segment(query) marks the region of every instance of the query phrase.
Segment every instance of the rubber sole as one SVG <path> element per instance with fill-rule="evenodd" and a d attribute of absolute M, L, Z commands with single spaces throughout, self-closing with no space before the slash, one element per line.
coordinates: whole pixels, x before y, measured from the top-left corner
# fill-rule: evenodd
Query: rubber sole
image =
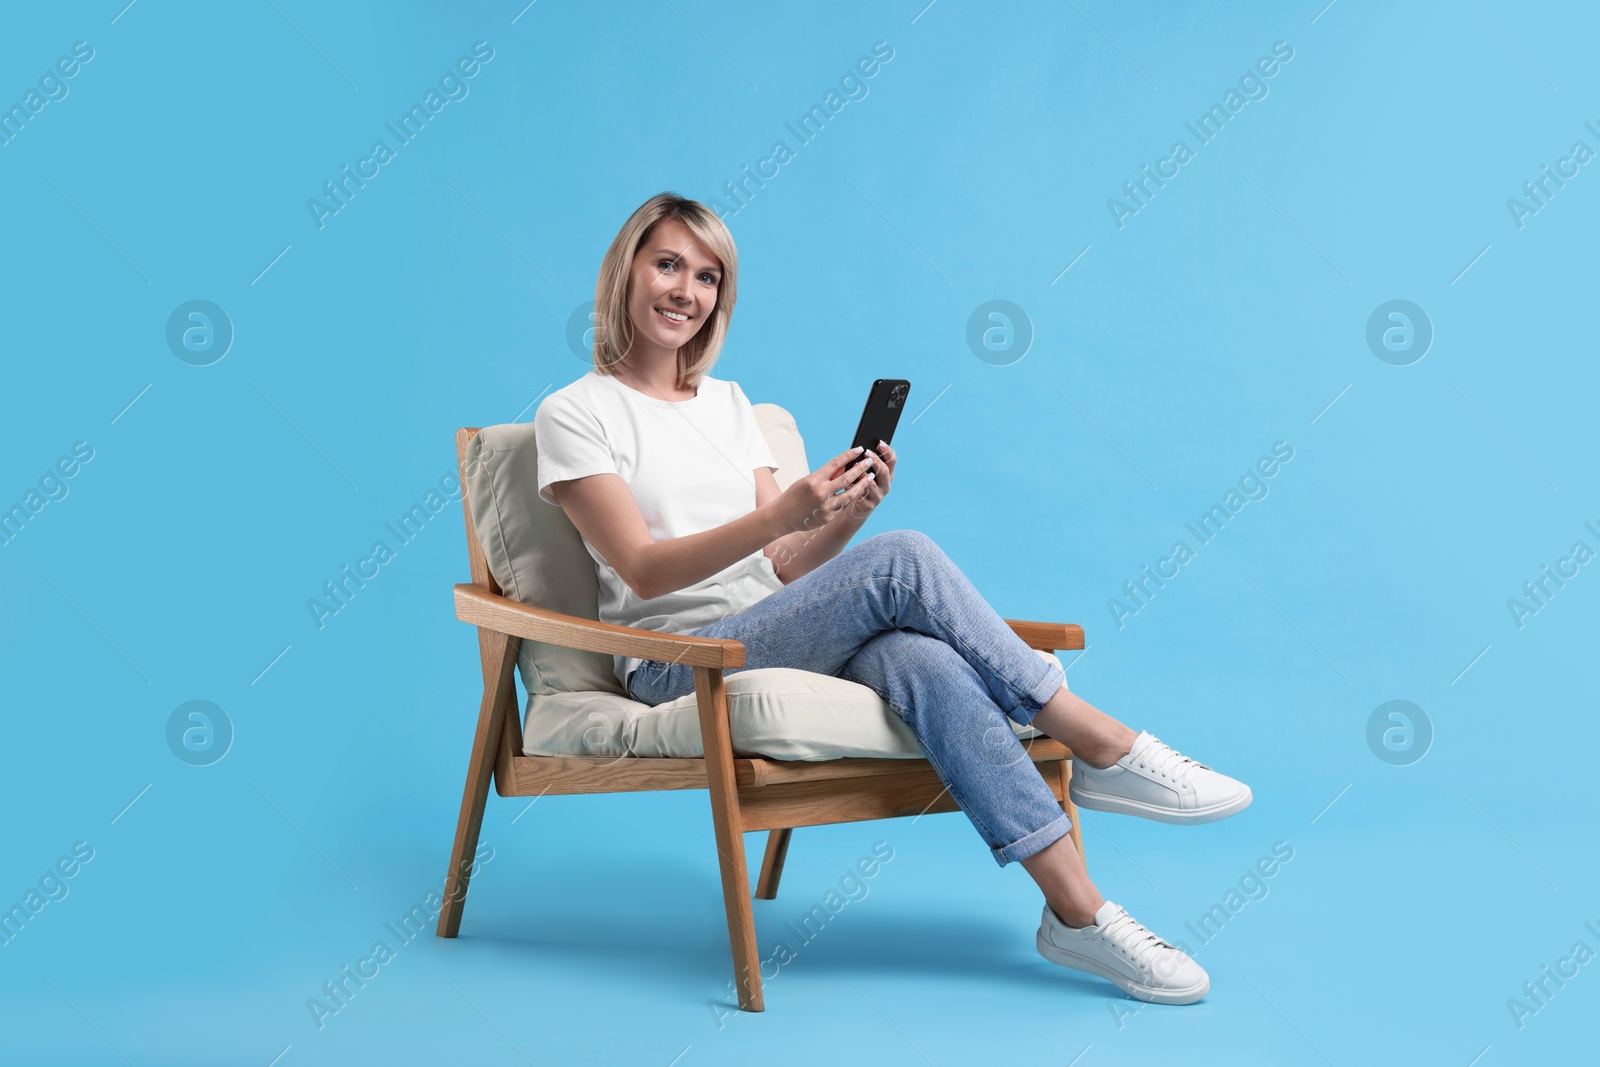
<path fill-rule="evenodd" d="M 1157 989 L 1140 984 L 1093 960 L 1063 949 L 1046 939 L 1042 930 L 1036 936 L 1036 947 L 1041 956 L 1053 963 L 1072 969 L 1090 973 L 1109 981 L 1132 997 L 1148 1003 L 1179 1005 L 1191 1004 L 1203 998 L 1209 991 L 1209 975 L 1205 976 L 1201 983 L 1188 989 Z"/>
<path fill-rule="evenodd" d="M 1222 820 L 1250 806 L 1254 795 L 1247 786 L 1242 795 L 1226 802 L 1207 808 L 1183 810 L 1175 810 L 1116 796 L 1095 793 L 1075 788 L 1077 779 L 1073 779 L 1068 791 L 1073 804 L 1090 810 L 1131 815 L 1169 824 L 1201 824 Z"/>

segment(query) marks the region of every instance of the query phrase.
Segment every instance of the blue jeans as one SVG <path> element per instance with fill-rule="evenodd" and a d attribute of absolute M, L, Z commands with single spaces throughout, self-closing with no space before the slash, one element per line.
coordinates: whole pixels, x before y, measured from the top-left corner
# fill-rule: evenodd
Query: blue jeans
<path fill-rule="evenodd" d="M 870 687 L 912 727 L 936 773 L 1001 865 L 1033 855 L 1068 833 L 1071 823 L 1006 720 L 1026 725 L 1065 682 L 1063 671 L 1028 647 L 978 593 L 969 580 L 930 538 L 916 531 L 894 530 L 869 538 L 739 612 L 684 633 L 740 641 L 746 648 L 745 666 L 723 672 L 785 666 L 839 677 Z M 653 706 L 693 692 L 693 667 L 646 659 L 627 679 L 630 697 Z"/>

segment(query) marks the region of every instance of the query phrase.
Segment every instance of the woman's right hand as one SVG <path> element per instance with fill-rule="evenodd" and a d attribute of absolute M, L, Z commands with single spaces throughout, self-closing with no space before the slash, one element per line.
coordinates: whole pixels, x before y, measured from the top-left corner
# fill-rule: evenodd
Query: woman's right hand
<path fill-rule="evenodd" d="M 785 533 L 805 529 L 819 529 L 849 511 L 875 481 L 876 473 L 873 467 L 882 460 L 869 449 L 861 451 L 850 449 L 840 454 L 816 470 L 796 480 L 771 503 L 783 520 Z"/>

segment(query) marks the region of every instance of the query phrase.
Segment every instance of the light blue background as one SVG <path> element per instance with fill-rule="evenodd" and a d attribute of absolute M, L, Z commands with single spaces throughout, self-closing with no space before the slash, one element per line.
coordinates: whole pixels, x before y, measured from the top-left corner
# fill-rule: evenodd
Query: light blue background
<path fill-rule="evenodd" d="M 95 856 L 0 954 L 0 1059 L 29 1064 L 596 1063 L 1130 1063 L 1532 1063 L 1593 1047 L 1600 963 L 1590 963 L 1519 1030 L 1506 1003 L 1600 924 L 1594 817 L 1597 568 L 1589 565 L 1519 630 L 1506 603 L 1600 521 L 1592 436 L 1597 165 L 1590 164 L 1519 230 L 1505 203 L 1600 121 L 1592 12 L 1577 4 L 1266 5 L 851 3 L 816 9 L 710 2 L 340 5 L 102 0 L 8 10 L 0 40 L 0 102 L 10 106 L 79 39 L 96 55 L 0 153 L 5 389 L 0 504 L 14 504 L 79 440 L 95 455 L 0 553 L 5 697 L 0 903 L 16 902 L 78 840 Z M 1280 840 L 1295 856 L 1198 956 L 1214 987 L 1194 1008 L 1145 1008 L 1035 955 L 1040 895 L 1019 867 L 998 871 L 961 814 L 797 831 L 778 900 L 754 905 L 763 956 L 880 839 L 895 858 L 766 988 L 767 1012 L 725 1018 L 731 967 L 704 792 L 489 801 L 482 840 L 492 846 L 456 942 L 419 937 L 319 1031 L 305 1004 L 440 880 L 448 855 L 480 687 L 474 632 L 454 619 L 449 586 L 468 577 L 456 500 L 319 631 L 305 604 L 454 467 L 453 430 L 531 417 L 530 402 L 585 371 L 564 340 L 608 242 L 632 207 L 660 189 L 716 198 L 879 40 L 894 59 L 734 217 L 741 299 L 717 374 L 796 414 L 814 464 L 843 448 L 874 376 L 914 381 L 893 492 L 863 533 L 913 527 L 934 536 L 1005 616 L 1082 622 L 1091 647 L 1069 663 L 1072 687 L 1126 720 L 1253 784 L 1255 805 L 1229 822 L 1190 830 L 1107 816 L 1086 818 L 1090 870 L 1109 897 L 1175 939 Z M 1106 604 L 1278 440 L 1296 452 L 1255 501 L 1120 630 Z M 495 58 L 320 231 L 305 205 L 481 39 Z M 1105 205 L 1280 40 L 1295 58 L 1121 230 Z M 167 749 L 167 717 L 192 698 L 222 705 L 237 734 L 225 759 L 196 769 Z M 225 307 L 237 336 L 221 362 L 194 368 L 166 347 L 167 316 L 193 298 Z M 1393 298 L 1424 307 L 1437 335 L 1420 363 L 1391 367 L 1365 345 L 1367 316 Z M 1421 705 L 1437 735 L 1421 762 L 1391 767 L 1367 748 L 1367 717 L 1391 698 Z M 994 367 L 966 347 L 967 316 L 991 298 L 1024 307 L 1036 336 L 1025 358 Z"/>

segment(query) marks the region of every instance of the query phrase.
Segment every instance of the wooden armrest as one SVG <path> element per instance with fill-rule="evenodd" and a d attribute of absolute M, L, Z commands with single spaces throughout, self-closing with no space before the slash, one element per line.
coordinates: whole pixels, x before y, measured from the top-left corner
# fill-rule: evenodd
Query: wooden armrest
<path fill-rule="evenodd" d="M 745 660 L 743 644 L 737 641 L 659 633 L 562 614 L 523 604 L 489 592 L 485 587 L 470 583 L 454 585 L 456 613 L 459 620 L 507 635 L 568 648 L 714 668 L 743 667 Z"/>
<path fill-rule="evenodd" d="M 744 646 L 738 641 L 660 633 L 562 614 L 527 605 L 488 592 L 487 588 L 471 583 L 454 585 L 457 619 L 508 635 L 574 649 L 717 668 L 731 668 L 744 666 Z M 1032 648 L 1047 651 L 1084 649 L 1085 645 L 1082 627 L 1072 624 L 1006 619 L 1006 623 Z"/>
<path fill-rule="evenodd" d="M 1071 624 L 1004 619 L 1006 623 L 1033 649 L 1045 651 L 1068 650 L 1081 650 L 1086 646 L 1082 626 Z"/>
<path fill-rule="evenodd" d="M 492 593 L 474 582 L 454 585 L 457 619 L 504 634 L 573 649 L 633 656 L 705 668 L 724 669 L 744 666 L 744 644 L 730 640 L 665 634 L 577 617 L 526 605 Z M 733 782 L 734 764 L 725 696 L 718 716 L 715 696 L 722 696 L 722 675 L 696 670 L 695 675 L 698 726 L 706 761 L 716 763 L 720 773 Z"/>

